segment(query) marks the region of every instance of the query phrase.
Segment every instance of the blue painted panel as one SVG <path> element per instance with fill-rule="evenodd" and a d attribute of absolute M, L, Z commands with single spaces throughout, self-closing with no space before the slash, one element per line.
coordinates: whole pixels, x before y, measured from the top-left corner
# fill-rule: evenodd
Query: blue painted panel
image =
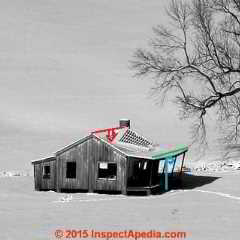
<path fill-rule="evenodd" d="M 172 173 L 173 168 L 175 160 L 175 156 L 173 157 L 166 158 L 166 162 L 168 162 L 168 173 Z"/>

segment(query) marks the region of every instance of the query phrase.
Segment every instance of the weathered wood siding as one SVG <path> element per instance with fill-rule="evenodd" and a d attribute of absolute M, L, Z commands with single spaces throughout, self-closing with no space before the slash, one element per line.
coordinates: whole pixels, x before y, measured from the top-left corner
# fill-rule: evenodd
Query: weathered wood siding
<path fill-rule="evenodd" d="M 124 194 L 126 190 L 126 157 L 106 143 L 93 136 L 76 145 L 71 147 L 65 151 L 57 155 L 57 191 L 70 190 L 88 190 L 89 192 L 98 191 L 122 191 Z M 98 162 L 111 162 L 117 164 L 117 177 L 115 180 L 111 179 L 98 179 Z M 66 165 L 68 161 L 71 162 L 76 160 L 76 178 L 66 178 Z"/>
<path fill-rule="evenodd" d="M 118 151 L 107 144 L 103 142 L 96 138 L 93 138 L 92 141 L 93 159 L 93 163 L 91 166 L 91 172 L 93 176 L 92 180 L 93 180 L 91 188 L 96 191 L 102 190 L 107 191 L 120 191 L 124 193 L 126 192 L 126 157 Z M 116 163 L 117 165 L 117 175 L 115 180 L 109 179 L 98 179 L 98 163 L 101 162 Z"/>
<path fill-rule="evenodd" d="M 67 190 L 88 190 L 88 165 L 91 153 L 89 149 L 91 145 L 91 139 L 87 139 L 87 140 L 73 147 L 58 155 L 57 156 L 57 189 L 58 191 Z M 76 162 L 76 178 L 67 178 L 66 176 L 67 166 L 67 162 Z"/>
<path fill-rule="evenodd" d="M 38 190 L 55 190 L 56 188 L 56 161 L 49 161 L 45 162 L 43 161 L 44 162 L 35 163 L 34 166 L 34 175 L 35 189 Z M 43 170 L 44 166 L 50 166 L 50 178 L 44 178 L 43 175 Z"/>
<path fill-rule="evenodd" d="M 41 185 L 42 177 L 41 170 L 42 172 L 41 164 L 34 164 L 34 176 L 35 190 L 41 190 Z"/>

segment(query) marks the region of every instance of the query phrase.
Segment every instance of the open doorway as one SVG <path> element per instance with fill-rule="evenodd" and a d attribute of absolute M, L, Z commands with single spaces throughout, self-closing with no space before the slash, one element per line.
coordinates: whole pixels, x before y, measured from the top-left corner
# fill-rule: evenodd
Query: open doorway
<path fill-rule="evenodd" d="M 144 160 L 135 159 L 129 161 L 128 183 L 128 186 L 131 187 L 140 187 L 149 186 L 150 180 L 151 165 L 150 161 L 143 159 Z"/>

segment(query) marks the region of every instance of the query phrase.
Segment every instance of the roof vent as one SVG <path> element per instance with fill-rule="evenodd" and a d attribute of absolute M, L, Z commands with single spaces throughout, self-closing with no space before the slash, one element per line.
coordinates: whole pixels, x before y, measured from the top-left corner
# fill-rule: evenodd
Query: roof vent
<path fill-rule="evenodd" d="M 125 127 L 131 128 L 130 127 L 130 120 L 128 119 L 120 119 L 119 122 L 119 126 L 120 128 Z"/>

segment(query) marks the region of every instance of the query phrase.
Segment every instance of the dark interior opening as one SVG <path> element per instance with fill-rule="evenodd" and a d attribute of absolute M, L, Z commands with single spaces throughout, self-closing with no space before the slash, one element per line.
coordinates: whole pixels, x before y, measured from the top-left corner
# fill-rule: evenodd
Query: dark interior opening
<path fill-rule="evenodd" d="M 67 162 L 66 174 L 66 178 L 76 178 L 76 162 Z"/>
<path fill-rule="evenodd" d="M 129 169 L 128 186 L 131 187 L 149 186 L 150 178 L 151 165 L 149 161 L 147 160 L 131 160 L 130 163 Z"/>
<path fill-rule="evenodd" d="M 98 178 L 114 179 L 112 180 L 116 179 L 117 175 L 117 164 L 115 163 L 109 163 L 103 162 L 99 162 L 98 165 Z"/>
<path fill-rule="evenodd" d="M 161 160 L 154 160 L 156 161 L 152 161 L 153 166 L 152 167 L 152 178 L 151 182 L 153 186 L 154 185 L 160 184 L 164 181 L 161 180 L 164 178 L 163 173 L 164 169 L 164 165 L 165 161 L 163 160 L 159 161 Z"/>
<path fill-rule="evenodd" d="M 43 167 L 43 178 L 48 179 L 50 178 L 50 166 L 48 165 L 44 166 Z"/>

